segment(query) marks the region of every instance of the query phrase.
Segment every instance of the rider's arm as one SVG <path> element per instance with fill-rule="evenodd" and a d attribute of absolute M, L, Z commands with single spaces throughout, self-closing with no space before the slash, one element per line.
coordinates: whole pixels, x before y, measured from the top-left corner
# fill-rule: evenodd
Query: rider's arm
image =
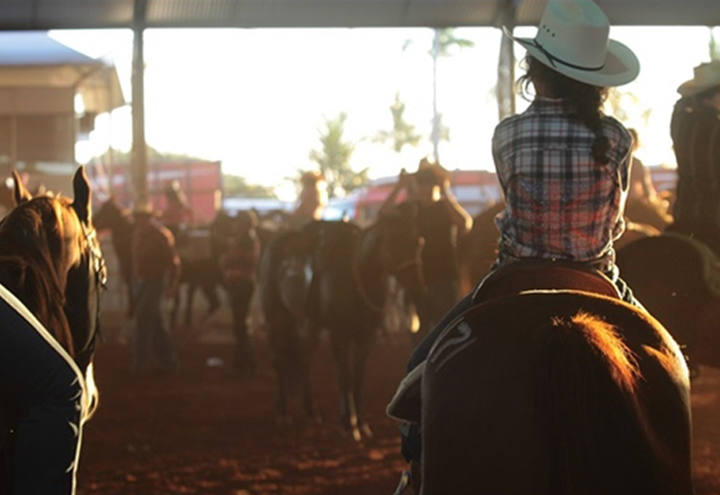
<path fill-rule="evenodd" d="M 395 204 L 400 191 L 407 188 L 408 181 L 410 176 L 406 173 L 405 169 L 402 169 L 397 181 L 394 186 L 391 192 L 388 196 L 384 201 L 379 210 L 378 216 L 381 216 L 389 211 Z"/>
<path fill-rule="evenodd" d="M 454 225 L 458 227 L 458 234 L 463 234 L 469 231 L 472 227 L 473 221 L 471 216 L 467 212 L 459 203 L 452 193 L 449 181 L 445 181 L 442 187 L 442 194 L 445 200 L 451 222 Z"/>

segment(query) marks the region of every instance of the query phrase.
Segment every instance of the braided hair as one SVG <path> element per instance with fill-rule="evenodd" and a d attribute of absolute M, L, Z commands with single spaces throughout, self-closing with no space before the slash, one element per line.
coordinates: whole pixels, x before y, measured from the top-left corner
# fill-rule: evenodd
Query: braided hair
<path fill-rule="evenodd" d="M 595 86 L 580 82 L 565 76 L 540 62 L 535 58 L 529 55 L 523 61 L 527 72 L 517 81 L 521 94 L 528 99 L 530 84 L 540 81 L 550 97 L 563 99 L 570 105 L 573 117 L 586 126 L 596 135 L 592 147 L 592 154 L 595 162 L 606 165 L 609 161 L 607 154 L 610 148 L 610 143 L 607 137 L 603 135 L 602 120 L 603 115 L 602 108 L 608 94 L 608 88 Z"/>

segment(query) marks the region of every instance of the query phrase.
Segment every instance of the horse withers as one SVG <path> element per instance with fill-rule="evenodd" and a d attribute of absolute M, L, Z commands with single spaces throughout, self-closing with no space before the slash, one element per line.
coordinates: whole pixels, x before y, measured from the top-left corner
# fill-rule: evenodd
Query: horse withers
<path fill-rule="evenodd" d="M 478 301 L 451 321 L 434 345 L 426 361 L 405 380 L 388 411 L 400 419 L 422 422 L 421 493 L 426 495 L 490 493 L 567 495 L 574 494 L 692 494 L 690 406 L 688 372 L 678 345 L 660 323 L 645 312 L 608 295 L 565 288 L 558 290 L 524 290 L 507 292 Z"/>
<path fill-rule="evenodd" d="M 410 291 L 424 291 L 420 255 L 423 243 L 417 228 L 417 210 L 411 205 L 401 205 L 377 220 L 374 225 L 364 230 L 349 222 L 312 222 L 301 231 L 288 232 L 275 239 L 265 251 L 260 265 L 259 288 L 278 379 L 277 411 L 281 418 L 288 417 L 287 396 L 293 384 L 300 385 L 306 414 L 314 416 L 309 379 L 309 369 L 320 329 L 327 329 L 338 370 L 341 421 L 357 441 L 371 434 L 371 430 L 362 420 L 362 392 L 365 367 L 383 317 L 388 277 L 393 276 Z"/>
<path fill-rule="evenodd" d="M 74 494 L 83 424 L 97 405 L 97 391 L 94 384 L 92 365 L 95 338 L 98 331 L 100 291 L 106 281 L 104 263 L 90 219 L 90 187 L 81 167 L 73 178 L 74 200 L 46 195 L 32 198 L 15 173 L 15 198 L 18 205 L 0 222 L 0 319 L 3 330 L 0 334 L 0 391 L 4 398 L 0 405 L 0 457 L 5 461 L 0 468 L 0 493 Z"/>

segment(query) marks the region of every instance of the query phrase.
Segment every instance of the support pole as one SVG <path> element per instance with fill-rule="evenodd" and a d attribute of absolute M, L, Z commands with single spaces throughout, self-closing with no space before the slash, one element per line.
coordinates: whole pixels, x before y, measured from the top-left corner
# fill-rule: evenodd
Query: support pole
<path fill-rule="evenodd" d="M 515 99 L 514 84 L 515 76 L 514 72 L 515 64 L 513 41 L 506 36 L 501 32 L 501 40 L 498 67 L 498 77 L 496 86 L 499 117 L 500 120 L 515 114 L 516 110 L 515 105 Z M 500 26 L 505 26 L 512 32 L 515 25 L 516 0 L 506 0 L 499 16 L 499 22 Z"/>
<path fill-rule="evenodd" d="M 146 0 L 135 0 L 134 23 L 133 30 L 134 34 L 132 72 L 132 112 L 133 138 L 130 174 L 132 184 L 133 198 L 136 204 L 148 202 L 147 171 L 147 148 L 145 138 L 144 97 L 144 43 L 143 39 L 145 19 Z"/>

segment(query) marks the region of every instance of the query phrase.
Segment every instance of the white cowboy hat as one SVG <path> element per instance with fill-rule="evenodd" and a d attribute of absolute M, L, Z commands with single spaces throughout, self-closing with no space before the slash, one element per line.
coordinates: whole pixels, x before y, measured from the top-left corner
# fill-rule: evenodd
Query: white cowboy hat
<path fill-rule="evenodd" d="M 607 17 L 592 0 L 548 0 L 535 38 L 516 38 L 505 28 L 506 35 L 526 48 L 527 52 L 541 63 L 570 78 L 591 85 L 605 87 L 619 86 L 630 82 L 637 77 L 640 67 L 637 57 L 627 46 L 617 41 L 609 39 L 609 22 Z"/>
<path fill-rule="evenodd" d="M 694 68 L 694 78 L 682 84 L 677 90 L 683 97 L 692 96 L 714 87 L 720 87 L 720 61 L 713 61 L 708 63 L 704 63 Z"/>

